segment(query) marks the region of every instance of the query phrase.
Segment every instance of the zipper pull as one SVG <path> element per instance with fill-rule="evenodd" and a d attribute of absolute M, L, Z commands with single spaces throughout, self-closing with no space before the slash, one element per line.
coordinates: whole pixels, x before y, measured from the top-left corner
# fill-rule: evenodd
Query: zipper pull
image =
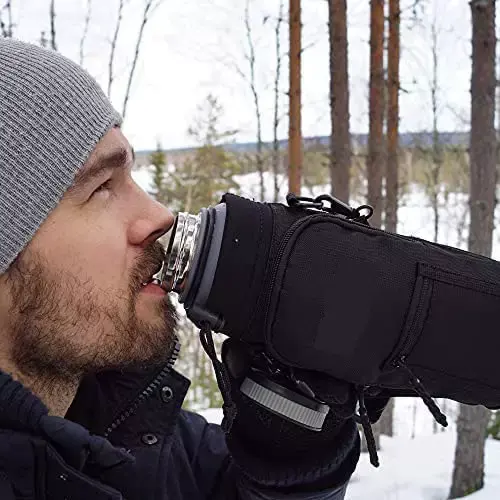
<path fill-rule="evenodd" d="M 373 430 L 369 419 L 367 410 L 365 404 L 364 393 L 367 387 L 358 387 L 357 392 L 357 397 L 359 405 L 359 415 L 357 415 L 358 419 L 362 426 L 365 437 L 370 459 L 370 463 L 375 467 L 379 467 L 380 462 L 378 457 L 375 439 L 373 434 Z"/>
<path fill-rule="evenodd" d="M 420 380 L 410 369 L 405 363 L 406 359 L 404 355 L 395 362 L 396 367 L 404 369 L 408 376 L 410 384 L 425 404 L 436 421 L 444 427 L 448 426 L 447 418 L 441 411 L 428 392 Z"/>

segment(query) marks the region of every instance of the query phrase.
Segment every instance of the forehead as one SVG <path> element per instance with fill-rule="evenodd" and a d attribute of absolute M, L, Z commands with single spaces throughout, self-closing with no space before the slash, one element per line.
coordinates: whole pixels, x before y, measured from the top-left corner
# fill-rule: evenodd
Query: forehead
<path fill-rule="evenodd" d="M 134 153 L 128 141 L 119 128 L 115 127 L 106 133 L 93 150 L 83 167 L 79 170 L 75 176 L 73 184 L 67 192 L 68 195 L 76 194 L 94 179 L 102 174 L 109 169 L 124 168 L 134 161 Z"/>
<path fill-rule="evenodd" d="M 88 167 L 103 158 L 109 157 L 113 153 L 126 153 L 131 156 L 133 156 L 133 151 L 127 139 L 119 127 L 114 127 L 108 131 L 97 144 L 89 156 L 86 162 L 82 168 L 82 172 Z"/>

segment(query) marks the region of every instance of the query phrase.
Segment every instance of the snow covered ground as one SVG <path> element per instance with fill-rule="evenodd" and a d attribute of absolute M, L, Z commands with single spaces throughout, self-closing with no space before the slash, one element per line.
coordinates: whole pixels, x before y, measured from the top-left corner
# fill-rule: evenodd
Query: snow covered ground
<path fill-rule="evenodd" d="M 445 432 L 432 433 L 432 418 L 420 400 L 410 399 L 397 400 L 395 414 L 395 438 L 381 437 L 381 449 L 379 453 L 381 465 L 377 470 L 369 462 L 368 454 L 363 452 L 357 468 L 351 479 L 345 500 L 446 500 L 450 489 L 456 437 L 454 424 Z M 486 458 L 485 487 L 480 491 L 466 498 L 473 500 L 498 500 L 500 496 L 500 442 L 489 439 L 486 446 Z M 209 422 L 220 423 L 222 419 L 222 411 L 218 409 L 210 409 L 200 412 Z M 416 415 L 415 438 L 411 438 L 414 404 L 416 402 Z M 448 415 L 454 416 L 454 405 Z"/>
<path fill-rule="evenodd" d="M 370 465 L 367 454 L 363 454 L 349 487 L 346 500 L 446 500 L 450 488 L 456 437 L 455 426 L 457 405 L 449 401 L 437 401 L 448 417 L 450 425 L 444 432 L 434 433 L 433 419 L 420 399 L 409 398 L 396 400 L 395 419 L 395 438 L 382 437 L 380 456 L 381 466 L 377 470 Z M 418 187 L 413 187 L 400 201 L 398 232 L 431 240 L 433 236 L 433 214 L 425 195 Z M 441 197 L 440 210 L 439 243 L 466 248 L 467 236 L 467 198 L 460 194 L 451 194 L 447 198 Z M 468 497 L 472 500 L 500 500 L 500 442 L 488 439 L 485 458 L 486 470 L 484 489 Z M 258 174 L 250 174 L 236 178 L 241 187 L 240 194 L 252 198 L 258 198 Z M 148 192 L 152 190 L 150 170 L 143 169 L 133 173 L 136 182 Z M 209 422 L 221 423 L 222 413 L 220 409 L 208 409 L 201 412 Z M 493 244 L 493 258 L 500 259 L 500 232 L 495 230 Z M 270 200 L 273 190 L 273 180 L 271 174 L 265 173 L 266 198 Z M 313 191 L 301 193 L 308 196 L 329 192 L 329 186 L 316 186 Z M 280 183 L 280 200 L 285 200 L 287 184 L 283 178 Z M 496 222 L 500 217 L 500 206 L 496 214 Z M 353 207 L 359 203 L 352 202 Z"/>

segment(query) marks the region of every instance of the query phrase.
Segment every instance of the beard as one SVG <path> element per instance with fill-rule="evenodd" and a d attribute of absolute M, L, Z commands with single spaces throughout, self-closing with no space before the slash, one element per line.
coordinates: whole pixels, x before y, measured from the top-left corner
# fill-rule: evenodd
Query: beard
<path fill-rule="evenodd" d="M 147 321 L 137 317 L 136 304 L 145 277 L 163 261 L 164 251 L 160 244 L 156 242 L 147 249 L 132 271 L 128 289 L 101 290 L 89 279 L 81 278 L 74 272 L 51 269 L 50 265 L 37 255 L 26 256 L 22 253 L 8 271 L 8 280 L 11 284 L 12 306 L 8 331 L 11 347 L 11 361 L 23 375 L 47 381 L 64 380 L 73 381 L 86 375 L 109 369 L 138 369 L 164 364 L 170 357 L 175 344 L 177 319 L 175 309 L 167 295 L 151 304 L 155 316 Z"/>

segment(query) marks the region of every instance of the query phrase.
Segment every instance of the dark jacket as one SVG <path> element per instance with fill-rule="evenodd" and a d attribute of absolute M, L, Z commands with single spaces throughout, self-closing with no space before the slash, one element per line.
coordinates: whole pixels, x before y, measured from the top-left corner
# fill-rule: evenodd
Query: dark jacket
<path fill-rule="evenodd" d="M 324 500 L 343 500 L 346 488 L 297 495 L 259 488 L 234 464 L 227 448 L 224 434 L 218 425 L 207 423 L 201 416 L 182 410 L 181 406 L 190 381 L 169 368 L 149 374 L 107 372 L 83 381 L 65 419 L 49 416 L 42 402 L 20 384 L 0 371 L 0 499 L 75 500 L 125 500 L 229 499 L 251 499 L 290 498 Z"/>

